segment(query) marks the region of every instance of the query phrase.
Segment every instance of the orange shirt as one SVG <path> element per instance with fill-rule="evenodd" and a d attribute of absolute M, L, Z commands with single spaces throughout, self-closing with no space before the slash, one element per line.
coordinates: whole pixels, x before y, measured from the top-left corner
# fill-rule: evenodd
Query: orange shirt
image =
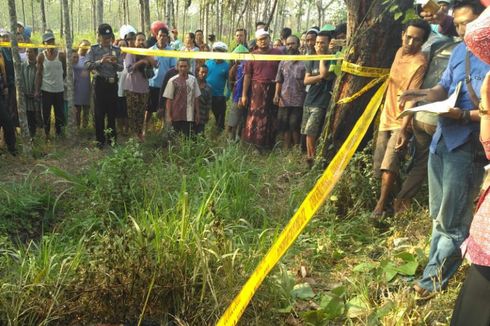
<path fill-rule="evenodd" d="M 396 118 L 403 110 L 399 104 L 398 97 L 405 91 L 411 89 L 418 89 L 422 84 L 428 62 L 427 58 L 421 51 L 413 55 L 402 55 L 402 49 L 400 48 L 397 52 L 393 63 L 390 70 L 389 81 L 384 107 L 381 114 L 380 121 L 379 131 L 386 131 L 400 129 L 402 125 L 402 120 Z M 408 107 L 409 103 L 406 104 Z"/>

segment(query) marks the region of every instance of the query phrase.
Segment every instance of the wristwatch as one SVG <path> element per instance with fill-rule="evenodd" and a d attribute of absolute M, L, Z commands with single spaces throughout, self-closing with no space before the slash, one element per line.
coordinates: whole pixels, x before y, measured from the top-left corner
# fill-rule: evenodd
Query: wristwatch
<path fill-rule="evenodd" d="M 482 103 L 480 101 L 479 106 L 479 115 L 482 116 L 484 115 L 488 115 L 488 109 L 484 108 Z"/>
<path fill-rule="evenodd" d="M 463 124 L 469 124 L 471 121 L 471 112 L 468 110 L 464 110 L 463 109 L 462 114 L 460 119 L 462 120 Z"/>

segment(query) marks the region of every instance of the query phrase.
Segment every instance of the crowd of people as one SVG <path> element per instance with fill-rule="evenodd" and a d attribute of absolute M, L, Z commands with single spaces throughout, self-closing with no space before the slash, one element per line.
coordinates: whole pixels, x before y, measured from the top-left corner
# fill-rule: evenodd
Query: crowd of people
<path fill-rule="evenodd" d="M 280 140 L 285 148 L 304 145 L 307 165 L 312 166 L 316 153 L 316 143 L 323 128 L 334 82 L 340 72 L 338 62 L 328 60 L 300 61 L 293 58 L 299 54 L 340 54 L 345 44 L 347 24 L 340 24 L 335 29 L 312 27 L 298 37 L 287 27 L 281 29 L 280 38 L 273 41 L 266 24 L 258 21 L 253 40 L 247 41 L 247 31 L 241 27 L 236 30 L 232 47 L 210 36 L 208 45 L 202 30 L 186 33 L 181 42 L 175 29 L 171 30 L 162 22 L 158 21 L 151 25 L 150 37 L 128 25 L 121 26 L 118 39 L 108 24 L 99 25 L 97 45 L 83 39 L 71 59 L 55 48 L 28 49 L 22 57 L 22 89 L 15 90 L 11 50 L 3 47 L 0 58 L 0 120 L 8 150 L 15 155 L 15 127 L 19 125 L 14 92 L 19 91 L 24 97 L 30 136 L 35 137 L 37 128 L 43 127 L 46 139 L 50 139 L 51 107 L 54 111 L 56 136 L 62 136 L 68 109 L 76 110 L 77 128 L 87 128 L 92 104 L 97 146 L 102 148 L 118 137 L 116 131 L 127 133 L 143 142 L 156 117 L 161 120 L 161 125 L 187 137 L 204 134 L 212 111 L 217 132 L 225 132 L 231 141 L 241 141 L 252 144 L 261 152 L 271 150 Z M 401 43 L 390 70 L 388 86 L 379 122 L 373 161 L 374 171 L 381 181 L 380 195 L 371 217 L 381 222 L 387 214 L 398 214 L 406 210 L 423 183 L 428 179 L 430 213 L 433 225 L 429 259 L 422 276 L 412 288 L 424 299 L 445 288 L 465 256 L 471 256 L 473 263 L 455 308 L 453 324 L 489 325 L 490 321 L 490 202 L 487 198 L 489 180 L 483 182 L 484 166 L 490 158 L 490 116 L 488 112 L 490 87 L 490 9 L 485 10 L 486 0 L 437 1 L 439 9 L 433 12 L 422 5 L 417 7 L 420 18 L 408 21 L 403 28 Z M 219 59 L 193 59 L 123 53 L 121 47 L 144 48 L 158 50 L 250 53 L 269 55 L 289 54 L 292 60 L 276 61 L 227 61 Z M 459 92 L 455 106 L 441 114 L 420 111 L 400 117 L 404 111 L 422 104 L 445 100 L 455 92 Z M 74 67 L 74 108 L 68 108 L 64 96 L 67 59 Z M 413 150 L 411 168 L 403 181 L 400 171 L 410 143 Z M 49 30 L 41 36 L 44 45 L 56 44 L 54 34 Z M 473 207 L 482 183 L 484 191 L 473 223 Z M 18 39 L 25 40 L 23 24 L 19 24 Z M 2 41 L 7 41 L 12 34 L 1 32 Z"/>
<path fill-rule="evenodd" d="M 327 61 L 228 61 L 216 59 L 192 59 L 122 53 L 121 47 L 160 50 L 249 53 L 291 55 L 336 53 L 341 51 L 346 35 L 346 24 L 341 24 L 334 30 L 324 30 L 313 26 L 300 37 L 293 35 L 291 29 L 286 27 L 282 29 L 280 42 L 273 46 L 270 33 L 265 23 L 257 22 L 253 40 L 247 41 L 247 31 L 243 28 L 236 29 L 232 46 L 212 38 L 207 45 L 202 29 L 187 33 L 179 40 L 177 30 L 170 30 L 164 22 L 156 21 L 151 25 L 150 38 L 130 25 L 120 26 L 118 38 L 109 24 L 103 24 L 98 27 L 97 44 L 93 45 L 87 40 L 82 40 L 71 58 L 55 47 L 20 49 L 22 64 L 22 86 L 18 91 L 22 93 L 26 109 L 29 134 L 33 140 L 37 129 L 43 127 L 46 140 L 51 140 L 51 118 L 54 114 L 55 137 L 63 137 L 69 110 L 76 110 L 76 127 L 87 128 L 89 124 L 89 114 L 92 110 L 97 147 L 101 148 L 117 138 L 117 131 L 125 133 L 142 141 L 156 119 L 155 115 L 161 119 L 161 125 L 187 136 L 204 133 L 212 111 L 218 133 L 225 131 L 231 140 L 251 143 L 260 151 L 271 149 L 281 140 L 286 148 L 299 145 L 302 133 L 307 152 L 307 161 L 311 166 L 315 153 L 315 143 L 321 131 L 334 80 L 338 71 L 334 70 L 336 63 Z M 2 98 L 2 123 L 8 150 L 15 154 L 15 128 L 19 127 L 12 53 L 10 48 L 2 47 L 0 63 L 2 81 L 5 86 L 5 94 Z M 74 108 L 68 108 L 66 85 L 67 64 L 72 64 L 74 75 Z M 14 34 L 1 30 L 0 37 L 5 42 L 16 34 L 19 42 L 25 41 L 24 32 L 19 30 Z M 49 29 L 42 36 L 42 43 L 47 46 L 56 44 L 54 33 Z"/>

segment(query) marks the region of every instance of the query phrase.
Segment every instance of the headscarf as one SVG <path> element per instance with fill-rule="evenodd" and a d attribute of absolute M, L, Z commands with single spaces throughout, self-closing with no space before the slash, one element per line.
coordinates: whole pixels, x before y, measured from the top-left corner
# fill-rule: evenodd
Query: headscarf
<path fill-rule="evenodd" d="M 464 40 L 468 48 L 473 54 L 486 63 L 490 65 L 490 8 L 487 8 L 477 19 L 467 25 L 465 36 Z"/>

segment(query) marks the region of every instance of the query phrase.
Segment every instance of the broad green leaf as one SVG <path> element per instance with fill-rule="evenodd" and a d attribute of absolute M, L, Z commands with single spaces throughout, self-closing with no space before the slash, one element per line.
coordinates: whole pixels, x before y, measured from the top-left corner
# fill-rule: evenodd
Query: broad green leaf
<path fill-rule="evenodd" d="M 308 283 L 301 283 L 303 284 L 298 284 L 294 286 L 293 290 L 291 292 L 291 296 L 292 294 L 293 298 L 298 298 L 304 300 L 310 299 L 314 297 L 315 295 L 311 287 Z"/>
<path fill-rule="evenodd" d="M 419 264 L 415 261 L 410 261 L 398 267 L 397 266 L 397 271 L 401 274 L 409 276 L 411 276 L 415 275 L 417 269 Z"/>
<path fill-rule="evenodd" d="M 324 312 L 325 311 L 319 310 L 313 310 L 309 311 L 306 311 L 299 314 L 301 318 L 305 321 L 307 325 L 322 325 L 324 324 L 327 317 Z"/>
<path fill-rule="evenodd" d="M 360 295 L 358 295 L 351 299 L 347 304 L 348 308 L 347 312 L 347 316 L 350 318 L 360 317 L 369 313 L 369 307 L 367 303 L 366 302 L 364 297 Z"/>
<path fill-rule="evenodd" d="M 370 262 L 365 262 L 367 263 L 362 263 L 354 267 L 353 270 L 355 272 L 364 272 L 362 273 L 368 272 L 376 268 L 377 268 L 378 265 L 376 263 Z"/>
<path fill-rule="evenodd" d="M 406 262 L 412 261 L 416 261 L 416 257 L 412 254 L 408 252 L 401 252 L 397 254 L 396 253 L 395 257 L 399 258 L 405 261 Z"/>

